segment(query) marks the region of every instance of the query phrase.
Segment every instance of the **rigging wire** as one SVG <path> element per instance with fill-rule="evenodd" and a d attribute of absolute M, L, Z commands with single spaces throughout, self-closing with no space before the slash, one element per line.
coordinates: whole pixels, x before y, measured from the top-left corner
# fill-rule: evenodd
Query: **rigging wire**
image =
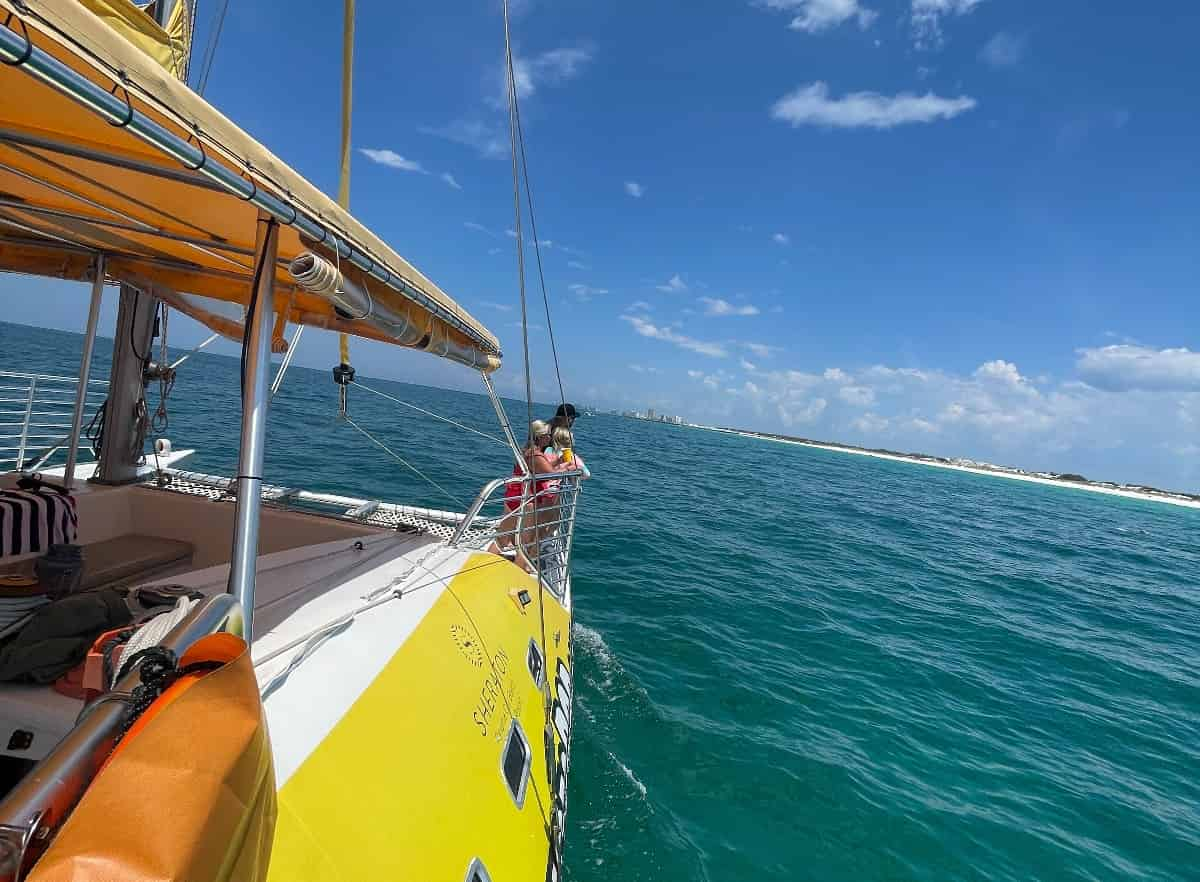
<path fill-rule="evenodd" d="M 539 279 L 544 306 L 548 333 L 554 365 L 559 394 L 559 404 L 565 404 L 565 398 L 546 285 L 534 210 L 531 183 L 528 168 L 527 157 L 519 108 L 514 96 L 513 109 L 517 138 L 520 148 L 520 153 L 531 231 L 535 252 Z"/>
<path fill-rule="evenodd" d="M 398 454 L 387 445 L 375 437 L 365 429 L 357 424 L 353 419 L 347 415 L 342 418 L 350 425 L 362 434 L 369 440 L 392 457 L 442 493 L 455 506 L 459 505 L 459 501 L 446 489 Z"/>
<path fill-rule="evenodd" d="M 519 121 L 518 100 L 512 51 L 508 0 L 503 0 L 504 35 L 507 70 L 514 199 L 514 225 L 517 247 L 527 411 L 527 426 L 533 423 L 533 410 L 528 317 L 522 232 L 520 191 L 521 179 L 518 162 L 518 129 Z M 548 659 L 545 614 L 545 580 L 542 569 L 542 539 L 535 507 L 534 523 L 535 543 L 533 563 L 538 589 L 538 600 L 540 649 L 543 659 Z M 549 744 L 554 743 L 551 725 L 551 697 L 548 677 L 544 677 L 541 689 L 543 700 L 544 740 Z M 516 542 L 519 551 L 523 545 L 524 519 L 518 519 Z M 531 482 L 522 482 L 522 508 L 529 503 Z M 554 835 L 552 819 L 546 836 L 552 840 Z M 534 244 L 537 249 L 540 273 L 540 252 L 535 234 Z M 549 761 L 546 769 L 552 783 Z M 529 457 L 529 467 L 533 470 L 533 458 Z M 525 177 L 526 191 L 528 195 L 528 176 Z"/>
<path fill-rule="evenodd" d="M 196 90 L 199 95 L 203 96 L 212 67 L 230 0 L 221 0 L 220 5 L 214 16 L 214 24 L 213 29 L 210 33 L 209 38 L 202 61 L 200 73 L 198 77 Z"/>
<path fill-rule="evenodd" d="M 194 347 L 188 352 L 170 364 L 171 369 L 176 369 L 193 355 L 205 348 L 220 337 L 220 334 L 215 332 Z"/>
<path fill-rule="evenodd" d="M 397 398 L 367 386 L 355 380 L 351 381 L 352 385 L 377 395 L 388 400 L 454 426 L 473 434 L 507 447 L 507 442 L 500 438 L 480 431 L 462 423 Z"/>
<path fill-rule="evenodd" d="M 504 0 L 503 5 L 505 48 L 510 116 L 510 140 L 512 152 L 512 164 L 514 207 L 514 228 L 517 253 L 519 292 L 520 299 L 527 411 L 527 425 L 533 422 L 532 389 L 524 258 L 520 192 L 520 176 L 517 149 L 516 118 L 517 96 L 514 65 L 511 46 L 508 0 Z"/>

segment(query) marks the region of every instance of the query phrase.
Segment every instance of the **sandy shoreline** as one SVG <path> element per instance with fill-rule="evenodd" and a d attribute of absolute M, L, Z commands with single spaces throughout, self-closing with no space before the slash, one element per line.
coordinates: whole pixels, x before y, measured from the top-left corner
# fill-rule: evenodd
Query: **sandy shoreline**
<path fill-rule="evenodd" d="M 1044 478 L 1030 475 L 931 461 L 861 449 L 857 449 L 803 441 L 778 438 L 747 432 L 724 430 L 719 430 L 758 440 L 809 447 L 847 454 L 864 456 L 939 468 L 1046 485 L 1072 490 L 1077 490 L 1168 504 L 1189 508 L 1200 509 L 1200 501 L 1186 499 L 1131 490 L 1099 486 L 1092 484 Z"/>

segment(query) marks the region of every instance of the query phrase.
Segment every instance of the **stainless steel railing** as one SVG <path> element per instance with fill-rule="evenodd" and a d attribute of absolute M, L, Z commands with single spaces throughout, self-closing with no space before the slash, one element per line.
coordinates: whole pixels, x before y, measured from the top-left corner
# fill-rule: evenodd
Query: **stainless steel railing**
<path fill-rule="evenodd" d="M 72 418 L 79 387 L 78 378 L 53 375 L 0 370 L 0 471 L 32 471 L 65 459 L 72 432 Z M 91 420 L 107 395 L 108 382 L 90 379 L 84 401 L 83 426 Z"/>
<path fill-rule="evenodd" d="M 465 514 L 448 542 L 450 546 L 498 550 L 503 554 L 512 553 L 517 561 L 536 568 L 552 591 L 561 599 L 569 592 L 570 563 L 578 501 L 585 473 L 577 471 L 499 478 L 486 484 Z M 522 496 L 512 498 L 505 494 L 510 486 L 522 488 Z"/>

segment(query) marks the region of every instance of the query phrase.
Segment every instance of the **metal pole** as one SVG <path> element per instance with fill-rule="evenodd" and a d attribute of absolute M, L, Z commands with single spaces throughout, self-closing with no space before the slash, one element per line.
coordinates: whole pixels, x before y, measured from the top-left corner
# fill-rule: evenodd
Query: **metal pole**
<path fill-rule="evenodd" d="M 272 399 L 278 391 L 283 381 L 286 372 L 294 355 L 295 351 L 304 329 L 304 325 L 297 325 L 282 361 L 279 367 L 275 378 L 271 384 L 270 389 L 270 395 Z"/>
<path fill-rule="evenodd" d="M 90 370 L 102 298 L 105 275 L 105 255 L 98 253 L 95 260 L 93 285 L 79 374 L 78 386 L 72 421 L 71 433 L 69 437 L 65 470 L 65 486 L 68 490 L 73 487 L 77 455 L 86 403 L 90 374 Z"/>
<path fill-rule="evenodd" d="M 524 474 L 529 474 L 529 467 L 514 436 L 506 413 L 503 408 L 503 404 L 497 395 L 488 374 L 481 371 L 481 376 L 491 402 L 516 462 L 522 469 Z"/>
<path fill-rule="evenodd" d="M 23 467 L 28 435 L 35 397 L 37 377 L 33 375 L 30 379 L 29 390 L 28 394 L 16 461 L 16 471 L 22 471 Z"/>
<path fill-rule="evenodd" d="M 274 218 L 260 214 L 256 238 L 256 251 L 254 307 L 246 319 L 249 325 L 246 344 L 243 348 L 244 384 L 242 391 L 242 417 L 237 486 L 237 498 L 228 592 L 236 596 L 243 610 L 247 643 L 253 639 L 254 596 L 262 486 L 262 472 L 269 401 L 268 386 L 270 363 L 270 347 L 273 324 L 275 272 L 279 226 Z"/>

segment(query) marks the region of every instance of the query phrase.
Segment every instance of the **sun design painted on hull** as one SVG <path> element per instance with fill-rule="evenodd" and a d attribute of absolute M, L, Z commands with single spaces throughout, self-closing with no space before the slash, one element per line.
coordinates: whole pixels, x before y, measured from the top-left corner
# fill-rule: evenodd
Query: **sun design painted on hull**
<path fill-rule="evenodd" d="M 483 652 L 479 642 L 472 637 L 468 628 L 461 624 L 455 624 L 450 626 L 450 634 L 453 641 L 467 660 L 476 668 L 482 667 L 484 660 Z"/>

